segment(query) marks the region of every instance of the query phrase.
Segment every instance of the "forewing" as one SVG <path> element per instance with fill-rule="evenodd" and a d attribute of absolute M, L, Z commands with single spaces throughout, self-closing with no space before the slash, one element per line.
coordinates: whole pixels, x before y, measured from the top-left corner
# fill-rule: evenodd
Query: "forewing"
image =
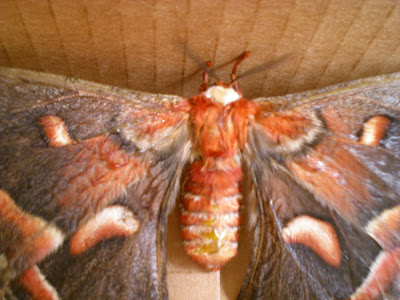
<path fill-rule="evenodd" d="M 188 121 L 189 104 L 186 99 L 175 96 L 155 95 L 130 91 L 58 76 L 11 69 L 0 69 L 0 200 L 0 225 L 4 228 L 0 235 L 0 253 L 7 263 L 0 266 L 1 291 L 5 295 L 13 294 L 23 297 L 33 284 L 27 281 L 33 278 L 27 270 L 37 275 L 41 273 L 62 299 L 98 299 L 167 298 L 165 276 L 165 251 L 166 213 L 174 204 L 180 183 L 181 173 L 188 158 L 191 142 Z M 36 242 L 41 238 L 45 243 Z"/>
<path fill-rule="evenodd" d="M 258 215 L 254 222 L 255 242 L 251 263 L 239 298 L 282 299 L 344 299 L 350 296 L 354 299 L 375 299 L 395 297 L 399 294 L 400 210 L 400 74 L 392 74 L 353 82 L 306 93 L 266 99 L 257 99 L 260 109 L 249 129 L 249 141 L 243 156 L 250 178 L 243 188 L 247 192 L 252 215 Z"/>

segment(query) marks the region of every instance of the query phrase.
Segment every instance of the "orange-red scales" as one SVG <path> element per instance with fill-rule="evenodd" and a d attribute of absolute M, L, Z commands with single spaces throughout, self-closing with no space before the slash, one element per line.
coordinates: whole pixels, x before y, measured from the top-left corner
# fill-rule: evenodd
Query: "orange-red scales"
<path fill-rule="evenodd" d="M 233 81 L 230 85 L 219 82 L 207 89 L 207 75 L 201 88 L 204 92 L 191 98 L 192 107 L 191 118 L 194 128 L 194 158 L 189 170 L 184 187 L 183 204 L 181 213 L 182 235 L 185 240 L 184 245 L 186 253 L 195 261 L 208 270 L 218 270 L 236 255 L 240 220 L 239 211 L 242 200 L 240 184 L 243 176 L 239 150 L 244 148 L 247 132 L 247 125 L 250 119 L 254 118 L 255 104 L 241 97 L 240 87 L 234 82 L 237 65 L 246 57 L 242 56 L 236 64 L 231 75 Z"/>

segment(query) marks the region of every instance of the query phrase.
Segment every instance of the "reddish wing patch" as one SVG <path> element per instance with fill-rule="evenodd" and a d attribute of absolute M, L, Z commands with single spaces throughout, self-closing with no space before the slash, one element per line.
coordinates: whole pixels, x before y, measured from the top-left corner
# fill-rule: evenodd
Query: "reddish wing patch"
<path fill-rule="evenodd" d="M 59 171 L 61 178 L 55 189 L 55 198 L 60 205 L 65 208 L 74 208 L 80 210 L 84 210 L 85 215 L 96 212 L 107 206 L 110 202 L 125 192 L 127 187 L 137 181 L 148 169 L 148 164 L 141 162 L 139 157 L 120 149 L 119 143 L 115 142 L 107 135 L 103 135 L 91 139 L 85 140 L 75 145 L 70 146 L 72 151 L 75 147 L 81 147 L 81 149 L 73 158 L 70 162 Z M 73 142 L 67 131 L 66 125 L 59 117 L 50 115 L 40 118 L 39 120 L 50 146 L 55 147 L 65 146 Z"/>
<path fill-rule="evenodd" d="M 350 152 L 346 151 L 342 145 L 333 141 L 327 142 L 316 146 L 305 158 L 294 161 L 288 163 L 288 167 L 298 180 L 318 196 L 318 198 L 345 216 L 349 221 L 360 224 L 360 220 L 363 212 L 360 208 L 360 205 L 371 208 L 374 204 L 367 188 L 366 180 L 372 175 L 359 162 Z"/>
<path fill-rule="evenodd" d="M 299 138 L 307 133 L 313 125 L 311 120 L 307 119 L 304 115 L 290 114 L 273 114 L 267 115 L 261 114 L 263 115 L 257 115 L 256 119 L 264 128 L 268 138 L 273 142 L 277 144 L 283 144 Z"/>
<path fill-rule="evenodd" d="M 259 108 L 258 104 L 243 98 L 231 104 L 232 109 L 231 110 L 231 116 L 235 129 L 238 142 L 241 149 L 244 149 L 247 141 L 248 131 L 248 126 L 250 122 L 254 121 L 254 117 L 257 112 Z"/>
<path fill-rule="evenodd" d="M 160 113 L 161 112 L 151 114 L 146 110 L 142 116 L 138 116 L 138 112 L 136 111 L 131 115 L 124 115 L 125 118 L 129 120 L 136 120 L 141 117 L 141 118 L 145 118 L 145 122 L 136 123 L 141 125 L 138 128 L 138 134 L 144 136 L 153 136 L 158 135 L 166 129 L 174 127 L 180 123 L 186 117 L 191 107 L 187 100 L 183 100 L 177 105 L 168 102 L 164 103 L 165 109 L 166 112 Z"/>
<path fill-rule="evenodd" d="M 260 125 L 265 135 L 264 143 L 268 144 L 269 150 L 288 153 L 298 151 L 315 141 L 324 131 L 324 127 L 323 123 L 319 118 L 316 113 L 311 111 L 306 114 L 290 111 L 285 111 L 280 104 L 271 104 L 260 106 L 258 112 L 255 117 L 256 124 Z"/>
<path fill-rule="evenodd" d="M 60 170 L 61 178 L 60 182 L 55 189 L 55 198 L 60 205 L 66 208 L 73 208 L 86 209 L 86 213 L 97 212 L 108 205 L 112 201 L 125 192 L 127 187 L 136 182 L 145 174 L 148 169 L 148 164 L 140 160 L 138 156 L 133 155 L 121 149 L 118 143 L 114 142 L 109 136 L 105 135 L 86 140 L 80 144 L 83 146 L 81 151 L 77 153 L 71 162 Z"/>

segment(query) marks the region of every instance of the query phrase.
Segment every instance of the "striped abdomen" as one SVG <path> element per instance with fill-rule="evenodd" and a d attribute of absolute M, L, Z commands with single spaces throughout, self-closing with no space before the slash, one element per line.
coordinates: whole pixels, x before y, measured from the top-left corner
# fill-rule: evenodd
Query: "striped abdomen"
<path fill-rule="evenodd" d="M 197 160 L 192 163 L 184 189 L 183 201 L 183 205 L 181 214 L 182 234 L 185 240 L 184 245 L 186 253 L 195 261 L 208 270 L 218 270 L 232 258 L 236 255 L 237 251 L 238 232 L 240 222 L 239 211 L 242 198 L 240 191 L 240 182 L 243 175 L 241 167 L 234 157 L 224 159 L 212 160 L 211 166 L 201 160 Z"/>

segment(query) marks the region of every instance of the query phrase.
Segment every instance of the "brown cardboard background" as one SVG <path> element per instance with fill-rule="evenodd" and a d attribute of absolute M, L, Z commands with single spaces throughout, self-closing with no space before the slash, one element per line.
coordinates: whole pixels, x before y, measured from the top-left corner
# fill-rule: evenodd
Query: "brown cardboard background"
<path fill-rule="evenodd" d="M 187 96 L 197 93 L 201 80 L 201 73 L 197 64 L 184 53 L 187 48 L 203 61 L 212 60 L 218 65 L 227 63 L 245 50 L 251 50 L 253 55 L 241 65 L 239 73 L 278 59 L 290 54 L 289 58 L 269 69 L 242 79 L 241 84 L 244 95 L 249 98 L 298 92 L 358 78 L 400 71 L 400 3 L 396 0 L 330 0 L 265 0 L 251 1 L 173 0 L 145 1 L 123 0 L 118 1 L 104 0 L 71 1 L 59 0 L 36 1 L 26 0 L 1 0 L 0 5 L 0 65 L 57 73 L 117 86 L 156 93 L 170 93 Z M 239 255 L 219 273 L 206 273 L 183 254 L 176 214 L 170 217 L 168 244 L 170 299 L 235 299 L 243 278 L 250 251 L 249 233 L 242 234 Z M 228 79 L 230 65 L 217 70 L 220 77 Z"/>

